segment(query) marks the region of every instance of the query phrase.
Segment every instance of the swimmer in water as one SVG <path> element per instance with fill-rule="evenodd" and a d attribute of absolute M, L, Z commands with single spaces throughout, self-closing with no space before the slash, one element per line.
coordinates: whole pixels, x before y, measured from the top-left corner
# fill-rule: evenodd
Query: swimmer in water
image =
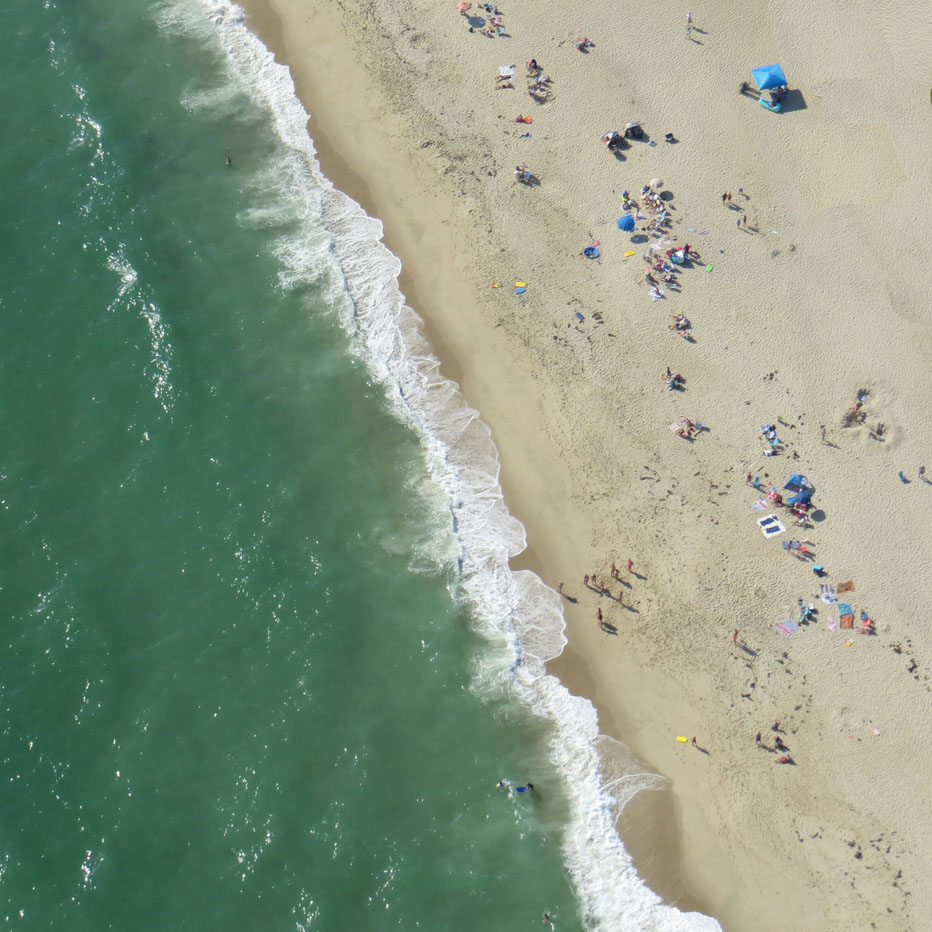
<path fill-rule="evenodd" d="M 231 156 L 227 155 L 225 161 L 227 166 L 230 167 L 233 165 Z"/>

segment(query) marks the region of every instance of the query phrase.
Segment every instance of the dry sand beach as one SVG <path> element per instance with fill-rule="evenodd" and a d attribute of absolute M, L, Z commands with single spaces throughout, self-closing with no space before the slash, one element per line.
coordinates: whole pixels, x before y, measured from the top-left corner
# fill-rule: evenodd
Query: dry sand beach
<path fill-rule="evenodd" d="M 822 5 L 717 1 L 693 10 L 694 30 L 686 36 L 686 5 L 595 3 L 574 7 L 502 0 L 505 37 L 485 37 L 448 2 L 249 0 L 247 23 L 292 71 L 326 175 L 385 224 L 385 242 L 404 264 L 401 285 L 443 367 L 494 431 L 508 506 L 527 527 L 530 549 L 514 562 L 564 590 L 568 646 L 549 669 L 599 709 L 601 730 L 632 752 L 608 747 L 606 761 L 623 772 L 653 771 L 666 779 L 628 804 L 619 828 L 641 874 L 669 903 L 715 916 L 726 930 L 932 929 L 932 898 L 923 879 L 932 856 L 926 817 L 932 800 L 932 649 L 929 638 L 932 487 L 917 471 L 932 455 L 930 300 L 932 110 L 928 61 L 932 24 L 921 3 Z M 624 189 L 635 195 L 654 177 L 662 178 L 673 223 L 664 248 L 688 243 L 701 256 L 656 303 L 649 298 L 642 243 L 616 228 Z M 779 488 L 796 471 L 815 484 L 813 527 L 796 529 L 780 509 L 753 510 L 762 493 L 746 483 L 747 473 Z M 737 91 L 753 66 L 780 61 L 794 92 L 778 115 Z M 819 598 L 819 585 L 853 581 L 854 630 L 829 630 L 839 611 Z M 638 119 L 655 145 L 635 140 L 616 160 L 599 137 Z M 524 64 L 534 57 L 553 82 L 546 102 L 529 97 Z M 785 635 L 774 625 L 796 617 L 799 597 L 820 609 L 813 622 Z M 709 426 L 690 442 L 667 429 L 680 416 Z M 811 539 L 815 561 L 802 560 L 780 546 L 791 538 Z M 765 540 L 756 519 L 775 511 L 787 532 Z M 678 312 L 692 320 L 692 343 L 667 328 Z M 765 458 L 764 424 L 776 426 L 782 452 Z M 540 185 L 518 185 L 512 171 L 521 161 L 533 168 Z M 499 67 L 517 65 L 513 89 L 497 87 Z M 843 426 L 860 390 L 865 422 Z M 667 391 L 666 368 L 686 376 L 685 391 Z M 793 764 L 779 765 L 774 738 L 784 740 Z M 862 609 L 875 621 L 876 635 L 858 632 Z M 582 582 L 594 573 L 614 598 Z M 598 239 L 598 262 L 579 254 Z M 586 53 L 575 48 L 579 35 L 595 42 Z M 617 634 L 596 626 L 598 609 Z"/>

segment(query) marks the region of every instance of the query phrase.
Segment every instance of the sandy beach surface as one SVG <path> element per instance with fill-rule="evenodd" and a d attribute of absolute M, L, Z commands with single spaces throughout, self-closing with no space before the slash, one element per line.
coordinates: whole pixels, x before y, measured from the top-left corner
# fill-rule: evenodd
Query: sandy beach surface
<path fill-rule="evenodd" d="M 922 878 L 932 857 L 926 817 L 932 801 L 932 651 L 929 641 L 932 487 L 918 472 L 932 457 L 930 294 L 932 108 L 928 65 L 932 21 L 919 1 L 835 5 L 718 1 L 694 9 L 687 34 L 687 5 L 594 3 L 574 7 L 502 0 L 503 37 L 483 35 L 489 15 L 460 16 L 452 2 L 248 0 L 248 24 L 293 72 L 325 174 L 385 224 L 385 242 L 404 264 L 401 284 L 444 368 L 491 427 L 500 452 L 506 501 L 528 530 L 529 550 L 514 562 L 563 587 L 569 644 L 550 670 L 598 706 L 603 733 L 624 743 L 617 766 L 661 773 L 665 788 L 641 793 L 626 809 L 619 828 L 642 876 L 669 902 L 715 916 L 726 930 L 932 929 L 932 898 Z M 619 231 L 623 190 L 634 196 L 659 177 L 672 224 L 660 252 L 689 243 L 698 256 L 652 301 L 642 256 L 657 239 Z M 751 67 L 781 62 L 792 91 L 779 115 L 738 92 Z M 799 529 L 764 493 L 798 471 L 815 485 L 813 524 Z M 637 120 L 649 136 L 613 156 L 600 141 L 603 134 Z M 854 629 L 841 630 L 838 606 L 820 599 L 820 586 L 849 582 Z M 534 57 L 551 80 L 545 101 L 529 96 L 525 63 Z M 799 598 L 819 611 L 791 634 L 774 627 L 798 616 Z M 668 429 L 680 417 L 708 426 L 690 441 Z M 757 521 L 778 514 L 787 531 L 765 540 Z M 690 318 L 691 342 L 668 328 L 673 313 Z M 525 161 L 540 184 L 518 184 L 512 171 Z M 773 425 L 781 443 L 773 457 L 760 426 Z M 684 390 L 667 390 L 666 368 L 685 376 Z M 808 555 L 782 549 L 792 538 L 812 541 Z M 514 82 L 496 82 L 500 67 L 514 64 Z M 875 634 L 859 631 L 861 610 L 874 620 Z M 845 423 L 861 392 L 863 419 Z M 580 256 L 596 240 L 599 260 Z"/>

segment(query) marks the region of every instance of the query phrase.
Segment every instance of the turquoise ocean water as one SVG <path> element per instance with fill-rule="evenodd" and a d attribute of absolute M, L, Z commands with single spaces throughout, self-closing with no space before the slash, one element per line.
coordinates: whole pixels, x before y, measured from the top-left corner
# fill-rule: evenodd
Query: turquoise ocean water
<path fill-rule="evenodd" d="M 612 829 L 618 796 L 601 777 L 592 709 L 542 673 L 563 639 L 558 602 L 533 576 L 508 572 L 507 557 L 522 547 L 523 531 L 503 510 L 488 433 L 439 375 L 396 288 L 397 262 L 377 243 L 381 228 L 321 178 L 289 80 L 226 4 L 132 0 L 6 2 L 0 232 L 0 536 L 4 632 L 0 688 L 0 914 L 4 928 L 86 930 L 539 929 L 546 909 L 558 929 L 695 929 L 715 926 L 661 905 L 636 878 Z M 502 792 L 499 778 L 535 783 L 534 793 Z"/>

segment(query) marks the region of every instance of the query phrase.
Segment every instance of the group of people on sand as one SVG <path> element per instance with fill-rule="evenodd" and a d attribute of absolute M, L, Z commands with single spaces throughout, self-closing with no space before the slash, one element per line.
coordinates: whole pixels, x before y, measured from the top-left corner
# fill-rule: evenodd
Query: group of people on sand
<path fill-rule="evenodd" d="M 543 73 L 543 69 L 536 60 L 532 58 L 526 65 L 527 77 L 529 82 L 528 87 L 528 94 L 540 103 L 548 99 L 552 84 L 552 79 L 547 75 Z"/>
<path fill-rule="evenodd" d="M 772 752 L 782 752 L 782 756 L 776 759 L 776 763 L 795 765 L 795 761 L 789 755 L 789 748 L 782 739 L 778 733 L 780 730 L 780 722 L 778 721 L 771 726 L 771 730 L 775 733 L 773 748 L 768 747 L 763 741 L 761 732 L 758 732 L 755 737 L 755 742 L 757 746 Z"/>
<path fill-rule="evenodd" d="M 690 418 L 683 418 L 680 428 L 677 432 L 678 436 L 689 441 L 693 441 L 699 433 L 706 429 L 706 425 L 702 423 L 695 424 Z"/>
<path fill-rule="evenodd" d="M 618 595 L 614 595 L 607 582 L 600 580 L 597 573 L 583 575 L 583 583 L 585 587 L 594 591 L 603 596 L 623 604 L 623 588 L 619 588 Z M 602 630 L 612 634 L 618 634 L 617 627 L 605 619 L 601 607 L 598 607 L 596 613 L 597 626 Z M 619 582 L 622 586 L 631 584 L 622 582 L 621 572 L 613 561 L 610 570 L 611 579 Z M 635 575 L 633 569 L 633 562 L 630 558 L 626 560 L 625 566 L 628 573 Z M 561 581 L 557 587 L 557 591 L 566 598 L 563 589 L 565 585 Z M 569 600 L 575 602 L 575 598 Z"/>
<path fill-rule="evenodd" d="M 478 5 L 478 9 L 488 14 L 485 24 L 478 28 L 470 22 L 469 33 L 477 33 L 490 38 L 507 36 L 507 32 L 503 22 L 503 15 L 496 5 L 490 2 L 486 2 Z M 457 4 L 462 16 L 467 16 L 472 4 L 466 3 Z"/>
<path fill-rule="evenodd" d="M 520 162 L 514 169 L 515 178 L 519 183 L 529 184 L 533 182 L 535 178 L 533 172 L 525 162 Z"/>

